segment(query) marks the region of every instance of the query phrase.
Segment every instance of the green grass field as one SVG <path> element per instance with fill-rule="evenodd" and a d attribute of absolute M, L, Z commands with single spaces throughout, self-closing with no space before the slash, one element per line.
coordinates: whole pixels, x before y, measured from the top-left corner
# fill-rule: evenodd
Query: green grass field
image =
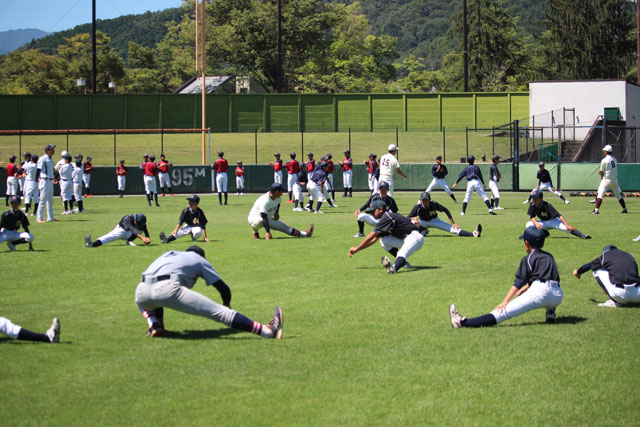
<path fill-rule="evenodd" d="M 314 222 L 317 228 L 313 239 L 295 239 L 278 233 L 273 241 L 253 240 L 246 216 L 257 195 L 230 196 L 230 206 L 218 207 L 216 196 L 204 196 L 201 205 L 209 219 L 210 244 L 202 244 L 209 259 L 233 291 L 232 308 L 258 321 L 269 322 L 276 304 L 284 311 L 284 340 L 276 341 L 236 332 L 206 319 L 166 310 L 167 338 L 145 337 L 146 325 L 133 300 L 140 275 L 157 256 L 170 249 L 182 251 L 192 243 L 183 239 L 166 246 L 158 244 L 158 232 L 171 230 L 186 202 L 182 196 L 160 199 L 161 208 L 147 208 L 143 196 L 87 199 L 85 215 L 59 216 L 60 223 L 32 224 L 37 252 L 29 253 L 23 245 L 14 253 L 0 245 L 0 264 L 3 272 L 0 314 L 29 329 L 43 332 L 55 315 L 62 320 L 62 339 L 59 345 L 35 344 L 0 338 L 0 412 L 3 425 L 413 425 L 635 425 L 638 421 L 640 314 L 639 308 L 609 309 L 596 306 L 606 299 L 589 273 L 577 281 L 570 271 L 597 256 L 605 245 L 613 243 L 639 257 L 640 246 L 630 240 L 639 234 L 640 201 L 628 199 L 629 215 L 619 215 L 619 205 L 606 198 L 599 216 L 588 215 L 592 207 L 585 198 L 571 198 L 571 206 L 545 195 L 573 225 L 594 238 L 584 241 L 555 230 L 544 246 L 557 260 L 565 297 L 555 325 L 545 325 L 543 310 L 531 312 L 490 329 L 451 330 L 447 310 L 451 302 L 466 316 L 484 315 L 500 302 L 508 290 L 525 248 L 518 238 L 527 219 L 522 194 L 505 193 L 499 215 L 490 217 L 480 199 L 474 196 L 465 217 L 443 192 L 433 196 L 451 209 L 458 224 L 470 231 L 480 222 L 485 227 L 481 239 L 461 238 L 433 230 L 410 260 L 416 268 L 391 276 L 379 265 L 384 250 L 377 244 L 349 259 L 346 251 L 360 240 L 352 237 L 357 230 L 353 213 L 367 197 L 361 193 L 320 215 L 290 211 L 291 205 L 283 205 L 282 220 L 301 229 Z M 120 241 L 92 250 L 83 247 L 85 232 L 97 237 L 109 231 L 125 213 L 146 212 L 152 237 L 152 246 L 127 247 Z M 401 211 L 407 214 L 418 194 L 396 194 Z M 199 281 L 193 289 L 220 301 L 217 291 Z"/>

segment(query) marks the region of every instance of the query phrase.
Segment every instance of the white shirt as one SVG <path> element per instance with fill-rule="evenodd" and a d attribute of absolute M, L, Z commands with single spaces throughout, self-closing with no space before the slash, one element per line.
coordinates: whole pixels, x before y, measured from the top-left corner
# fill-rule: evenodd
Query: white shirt
<path fill-rule="evenodd" d="M 65 159 L 63 158 L 57 162 L 55 166 L 55 170 L 59 172 L 61 167 L 61 166 L 65 164 Z"/>
<path fill-rule="evenodd" d="M 36 177 L 37 165 L 32 161 L 27 161 L 23 166 L 23 168 L 26 174 L 26 180 L 33 181 L 35 181 Z"/>
<path fill-rule="evenodd" d="M 78 167 L 74 165 L 73 167 L 72 176 L 72 180 L 74 184 L 78 184 L 82 183 L 83 175 L 84 175 L 82 167 Z"/>
<path fill-rule="evenodd" d="M 50 179 L 54 177 L 54 167 L 53 163 L 48 155 L 44 154 L 43 156 L 38 159 L 37 168 L 41 170 L 40 177 L 43 178 L 48 178 Z"/>
<path fill-rule="evenodd" d="M 395 170 L 399 168 L 400 166 L 399 162 L 393 154 L 387 153 L 381 157 L 379 162 L 380 168 L 380 176 L 391 177 L 395 174 Z"/>
<path fill-rule="evenodd" d="M 600 169 L 603 173 L 605 179 L 617 180 L 617 171 L 618 167 L 617 160 L 609 154 L 601 161 Z"/>
<path fill-rule="evenodd" d="M 61 165 L 59 169 L 58 169 L 60 176 L 61 179 L 66 180 L 70 180 L 72 179 L 73 167 L 70 163 L 66 163 L 62 165 Z"/>
<path fill-rule="evenodd" d="M 281 198 L 271 199 L 269 191 L 258 198 L 254 204 L 250 212 L 249 216 L 261 216 L 262 213 L 266 213 L 269 218 L 272 218 L 281 202 Z"/>

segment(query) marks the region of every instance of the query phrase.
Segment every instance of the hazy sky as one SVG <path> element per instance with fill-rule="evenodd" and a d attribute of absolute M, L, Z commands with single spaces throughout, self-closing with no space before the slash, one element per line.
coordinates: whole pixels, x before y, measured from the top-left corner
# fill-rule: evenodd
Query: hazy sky
<path fill-rule="evenodd" d="M 53 32 L 72 28 L 77 25 L 91 22 L 92 12 L 92 0 L 0 0 L 0 31 L 24 28 L 35 28 L 49 32 Z M 122 15 L 143 13 L 149 10 L 156 11 L 178 6 L 183 2 L 180 0 L 96 0 L 96 19 L 107 19 L 117 17 Z"/>

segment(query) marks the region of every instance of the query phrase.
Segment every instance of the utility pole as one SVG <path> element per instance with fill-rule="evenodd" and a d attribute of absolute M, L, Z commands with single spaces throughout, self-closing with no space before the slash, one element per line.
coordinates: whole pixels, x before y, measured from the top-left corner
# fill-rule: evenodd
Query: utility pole
<path fill-rule="evenodd" d="M 636 6 L 637 28 L 637 84 L 640 85 L 640 0 L 636 0 Z"/>
<path fill-rule="evenodd" d="M 467 21 L 467 1 L 463 0 L 463 61 L 464 86 L 464 92 L 468 92 L 469 88 L 468 87 L 468 43 L 467 39 L 468 34 Z"/>
<path fill-rule="evenodd" d="M 281 26 L 282 22 L 282 17 L 281 0 L 277 0 L 277 62 L 276 91 L 280 94 L 283 90 L 282 72 L 283 64 L 282 39 L 282 30 Z"/>
<path fill-rule="evenodd" d="M 204 166 L 205 162 L 206 140 L 206 27 L 205 25 L 206 21 L 205 0 L 195 0 L 196 24 L 196 36 L 195 45 L 196 59 L 196 70 L 201 72 L 201 81 L 202 85 L 201 100 L 201 104 L 202 119 L 201 123 L 202 143 L 202 156 L 201 161 Z"/>
<path fill-rule="evenodd" d="M 96 30 L 96 0 L 92 0 L 92 49 L 91 53 L 92 59 L 92 93 L 95 94 L 97 93 L 97 53 Z"/>

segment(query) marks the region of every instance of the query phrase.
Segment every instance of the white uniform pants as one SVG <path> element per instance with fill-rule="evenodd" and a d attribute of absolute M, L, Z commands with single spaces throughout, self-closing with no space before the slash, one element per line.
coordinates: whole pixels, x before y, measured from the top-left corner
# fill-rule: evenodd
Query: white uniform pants
<path fill-rule="evenodd" d="M 78 182 L 80 183 L 73 183 L 73 195 L 75 199 L 76 202 L 82 201 L 82 182 Z"/>
<path fill-rule="evenodd" d="M 467 182 L 467 187 L 465 197 L 463 202 L 467 204 L 470 200 L 474 190 L 478 193 L 478 194 L 484 201 L 488 201 L 489 199 L 484 190 L 480 181 L 476 179 Z"/>
<path fill-rule="evenodd" d="M 352 186 L 352 170 L 347 170 L 349 171 L 343 171 L 343 187 L 346 188 L 351 188 Z"/>
<path fill-rule="evenodd" d="M 358 221 L 361 221 L 366 223 L 374 227 L 378 224 L 379 220 L 375 219 L 375 217 L 374 216 L 370 214 L 365 212 L 361 212 L 357 217 Z"/>
<path fill-rule="evenodd" d="M 451 190 L 447 184 L 445 179 L 443 178 L 436 178 L 434 177 L 429 185 L 425 191 L 426 192 L 430 193 L 433 188 L 437 186 L 439 186 L 445 190 L 449 195 L 453 194 L 452 190 Z"/>
<path fill-rule="evenodd" d="M 561 193 L 556 189 L 555 191 L 553 190 L 550 182 L 545 182 L 547 183 L 541 183 L 538 189 L 541 191 L 542 191 L 546 190 L 559 197 L 561 197 Z M 532 190 L 532 194 L 534 190 Z"/>
<path fill-rule="evenodd" d="M 274 172 L 274 183 L 277 183 L 282 184 L 282 170 L 280 170 Z"/>
<path fill-rule="evenodd" d="M 17 195 L 18 182 L 16 178 L 16 177 L 11 176 L 13 177 L 7 177 L 6 184 L 6 195 L 12 196 L 13 195 Z"/>
<path fill-rule="evenodd" d="M 272 218 L 268 218 L 269 225 L 270 229 L 279 231 L 284 233 L 289 234 L 291 229 L 288 225 L 278 220 Z M 263 220 L 261 216 L 249 216 L 248 221 L 252 228 L 254 232 L 256 232 L 263 227 Z"/>
<path fill-rule="evenodd" d="M 186 224 L 183 225 L 183 226 L 179 228 L 176 234 L 176 239 L 183 237 L 187 235 L 191 235 L 192 236 L 192 240 L 195 240 L 199 238 L 203 235 L 201 227 L 195 227 L 197 226 L 192 227 Z"/>
<path fill-rule="evenodd" d="M 489 181 L 489 186 L 492 193 L 494 199 L 496 199 L 500 198 L 500 194 L 498 186 L 498 183 L 492 180 Z"/>
<path fill-rule="evenodd" d="M 379 179 L 376 183 L 376 185 L 373 192 L 377 191 L 377 187 L 380 182 L 386 182 L 390 185 L 388 193 L 392 198 L 393 196 L 394 186 L 394 182 L 393 177 L 389 176 L 380 175 Z"/>
<path fill-rule="evenodd" d="M 24 194 L 24 189 L 25 179 L 26 178 L 22 177 L 18 179 L 18 181 L 19 189 L 22 194 Z"/>
<path fill-rule="evenodd" d="M 105 235 L 100 237 L 99 239 L 104 245 L 115 240 L 123 240 L 128 241 L 132 237 L 133 233 L 124 229 L 118 224 L 112 231 Z M 135 235 L 142 233 L 137 228 Z"/>
<path fill-rule="evenodd" d="M 34 238 L 33 234 L 25 232 L 14 231 L 2 229 L 0 232 L 0 243 L 7 241 L 12 242 L 20 240 L 20 239 L 24 239 L 28 242 L 32 242 Z"/>
<path fill-rule="evenodd" d="M 334 190 L 333 181 L 333 174 L 327 174 L 327 179 L 324 184 L 324 188 L 325 194 L 329 194 L 327 192 Z"/>
<path fill-rule="evenodd" d="M 562 231 L 566 233 L 571 233 L 564 224 L 559 218 L 555 218 L 545 221 L 536 221 L 543 226 L 542 230 L 546 230 L 555 229 Z M 533 221 L 529 221 L 524 228 L 530 227 L 534 227 Z"/>
<path fill-rule="evenodd" d="M 622 285 L 624 287 L 619 287 L 611 283 L 609 272 L 605 269 L 599 269 L 593 272 L 596 281 L 612 300 L 621 304 L 634 303 L 640 302 L 640 286 L 636 286 L 636 284 Z"/>
<path fill-rule="evenodd" d="M 240 175 L 239 175 L 237 176 L 236 177 L 236 185 L 237 191 L 244 190 L 244 176 Z"/>
<path fill-rule="evenodd" d="M 39 202 L 39 191 L 37 183 L 35 180 L 25 180 L 25 188 L 24 193 L 25 203 L 31 203 L 32 198 L 35 204 Z"/>
<path fill-rule="evenodd" d="M 225 172 L 221 172 L 216 174 L 216 189 L 218 193 L 228 192 L 227 191 L 227 186 L 228 180 L 227 173 Z"/>
<path fill-rule="evenodd" d="M 294 200 L 298 200 L 300 203 L 304 203 L 304 197 L 302 189 L 302 186 L 296 182 L 293 187 L 293 196 Z"/>
<path fill-rule="evenodd" d="M 619 199 L 622 198 L 621 193 L 621 189 L 619 185 L 617 180 L 614 180 L 603 178 L 600 183 L 598 189 L 597 197 L 601 199 L 609 188 L 614 193 L 615 197 Z"/>
<path fill-rule="evenodd" d="M 374 184 L 375 178 L 373 174 L 369 173 L 368 176 L 368 186 L 370 191 L 372 191 L 378 186 Z"/>
<path fill-rule="evenodd" d="M 442 220 L 436 217 L 435 219 L 429 221 L 425 221 L 421 219 L 419 219 L 420 226 L 427 228 L 436 228 L 441 230 L 447 232 L 454 234 L 459 235 L 461 229 L 453 226 L 453 225 Z"/>
<path fill-rule="evenodd" d="M 495 317 L 498 324 L 506 320 L 535 309 L 544 308 L 548 309 L 557 307 L 563 301 L 563 293 L 558 282 L 554 281 L 541 282 L 536 280 L 531 285 L 528 290 L 508 303 L 503 311 L 494 310 L 490 313 Z"/>
<path fill-rule="evenodd" d="M 402 257 L 406 259 L 412 254 L 421 248 L 424 242 L 424 238 L 418 230 L 412 232 L 403 239 L 391 235 L 383 237 L 380 241 L 381 246 L 388 251 L 393 248 L 397 248 L 398 250 L 396 257 Z"/>
<path fill-rule="evenodd" d="M 297 174 L 288 174 L 287 181 L 287 188 L 289 192 L 293 191 L 293 188 L 296 183 L 297 179 Z"/>
<path fill-rule="evenodd" d="M 125 191 L 126 180 L 126 176 L 124 175 L 117 175 L 117 186 L 119 191 Z"/>
<path fill-rule="evenodd" d="M 17 339 L 21 329 L 21 326 L 17 325 L 13 323 L 8 319 L 0 316 L 0 332 L 6 335 L 13 340 Z"/>
<path fill-rule="evenodd" d="M 37 216 L 37 221 L 42 221 L 45 208 L 47 213 L 47 221 L 52 221 L 55 219 L 53 213 L 53 184 L 51 179 L 41 179 L 39 182 L 39 190 L 41 201 L 38 207 Z"/>
<path fill-rule="evenodd" d="M 159 172 L 158 179 L 159 177 L 159 184 L 160 188 L 164 188 L 165 186 L 168 188 L 172 187 L 171 183 L 169 173 Z"/>
<path fill-rule="evenodd" d="M 89 188 L 90 186 L 91 174 L 83 174 L 83 182 L 86 188 Z"/>
<path fill-rule="evenodd" d="M 205 317 L 224 324 L 230 327 L 235 316 L 236 312 L 188 288 L 183 286 L 176 280 L 169 279 L 150 284 L 143 282 L 139 283 L 135 292 L 135 300 L 138 305 L 146 310 L 153 310 L 163 306 L 171 309 L 189 314 Z"/>
<path fill-rule="evenodd" d="M 144 175 L 143 179 L 144 181 L 145 193 L 150 194 L 155 194 L 157 193 L 156 182 L 155 176 Z"/>
<path fill-rule="evenodd" d="M 63 201 L 67 201 L 71 200 L 73 193 L 73 184 L 71 180 L 65 180 L 61 179 L 60 182 L 60 195 Z"/>
<path fill-rule="evenodd" d="M 323 195 L 322 186 L 311 180 L 310 179 L 307 185 L 307 188 L 310 194 L 310 201 L 324 202 L 325 199 L 324 199 Z"/>

